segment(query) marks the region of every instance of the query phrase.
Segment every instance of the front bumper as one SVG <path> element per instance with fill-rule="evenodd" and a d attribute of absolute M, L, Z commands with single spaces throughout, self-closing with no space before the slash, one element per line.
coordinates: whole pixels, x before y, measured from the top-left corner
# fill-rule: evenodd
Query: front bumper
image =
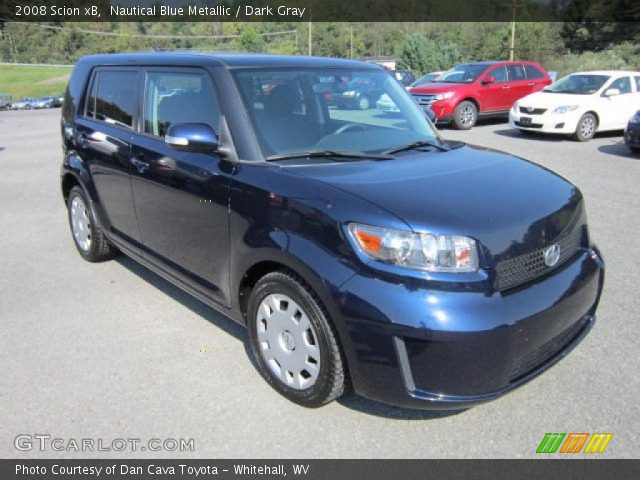
<path fill-rule="evenodd" d="M 576 130 L 578 122 L 582 114 L 576 111 L 563 114 L 552 114 L 548 111 L 542 114 L 537 115 L 522 113 L 511 108 L 509 114 L 509 125 L 514 128 L 545 133 L 568 134 L 573 134 Z M 526 119 L 530 119 L 527 124 L 522 121 Z"/>
<path fill-rule="evenodd" d="M 391 278 L 381 275 L 357 274 L 342 286 L 333 299 L 346 329 L 346 348 L 352 382 L 357 393 L 369 398 L 398 406 L 423 409 L 454 409 L 465 408 L 497 398 L 537 376 L 563 357 L 585 337 L 595 321 L 595 312 L 603 286 L 604 266 L 596 249 L 582 249 L 573 261 L 568 262 L 546 276 L 508 292 L 471 291 L 458 284 L 454 289 L 431 289 L 427 281 Z"/>

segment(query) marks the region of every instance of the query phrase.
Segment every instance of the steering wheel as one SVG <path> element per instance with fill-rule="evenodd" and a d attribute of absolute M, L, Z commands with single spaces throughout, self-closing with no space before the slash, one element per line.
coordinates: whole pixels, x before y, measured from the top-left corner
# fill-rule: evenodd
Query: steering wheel
<path fill-rule="evenodd" d="M 337 129 L 334 133 L 335 134 L 340 134 L 354 129 L 357 131 L 365 131 L 368 129 L 362 124 L 357 124 L 349 123 L 351 124 L 346 124 Z"/>

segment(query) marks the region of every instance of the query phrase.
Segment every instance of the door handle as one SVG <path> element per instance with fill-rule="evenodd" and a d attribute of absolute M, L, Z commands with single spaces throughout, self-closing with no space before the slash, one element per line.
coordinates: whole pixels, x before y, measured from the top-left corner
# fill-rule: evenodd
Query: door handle
<path fill-rule="evenodd" d="M 138 154 L 137 156 L 130 159 L 130 163 L 136 167 L 138 169 L 139 173 L 144 173 L 144 172 L 148 167 L 149 169 L 149 163 L 144 161 L 144 155 L 142 154 Z"/>
<path fill-rule="evenodd" d="M 504 89 L 508 89 L 511 87 L 509 85 L 505 85 L 501 88 Z"/>
<path fill-rule="evenodd" d="M 534 86 L 535 84 L 535 82 L 532 82 L 528 83 L 528 86 Z"/>

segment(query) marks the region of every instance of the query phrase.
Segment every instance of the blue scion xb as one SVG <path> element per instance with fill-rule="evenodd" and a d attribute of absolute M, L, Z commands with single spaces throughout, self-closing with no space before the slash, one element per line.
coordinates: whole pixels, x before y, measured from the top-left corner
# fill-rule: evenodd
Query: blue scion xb
<path fill-rule="evenodd" d="M 281 394 L 303 406 L 316 407 L 336 399 L 349 388 L 366 397 L 399 406 L 428 409 L 459 409 L 497 398 L 542 373 L 576 346 L 592 327 L 603 283 L 603 261 L 589 237 L 583 196 L 574 185 L 550 171 L 505 153 L 444 140 L 398 81 L 382 68 L 362 62 L 310 57 L 149 53 L 82 57 L 75 67 L 63 103 L 61 128 L 63 147 L 61 185 L 75 247 L 83 258 L 94 263 L 124 253 L 246 327 L 254 356 L 266 381 Z M 337 108 L 331 98 L 354 82 L 375 84 L 398 109 L 393 116 L 380 114 L 372 101 L 368 108 Z"/>

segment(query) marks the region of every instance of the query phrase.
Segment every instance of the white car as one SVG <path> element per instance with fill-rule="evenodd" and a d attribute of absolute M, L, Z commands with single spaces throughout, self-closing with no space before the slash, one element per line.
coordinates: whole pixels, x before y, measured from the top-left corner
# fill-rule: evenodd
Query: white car
<path fill-rule="evenodd" d="M 542 90 L 524 97 L 514 103 L 509 114 L 509 125 L 523 132 L 534 132 L 570 134 L 580 141 L 588 141 L 597 132 L 611 130 L 623 130 L 629 119 L 640 107 L 640 72 L 622 71 L 593 71 L 576 73 L 566 76 Z"/>

